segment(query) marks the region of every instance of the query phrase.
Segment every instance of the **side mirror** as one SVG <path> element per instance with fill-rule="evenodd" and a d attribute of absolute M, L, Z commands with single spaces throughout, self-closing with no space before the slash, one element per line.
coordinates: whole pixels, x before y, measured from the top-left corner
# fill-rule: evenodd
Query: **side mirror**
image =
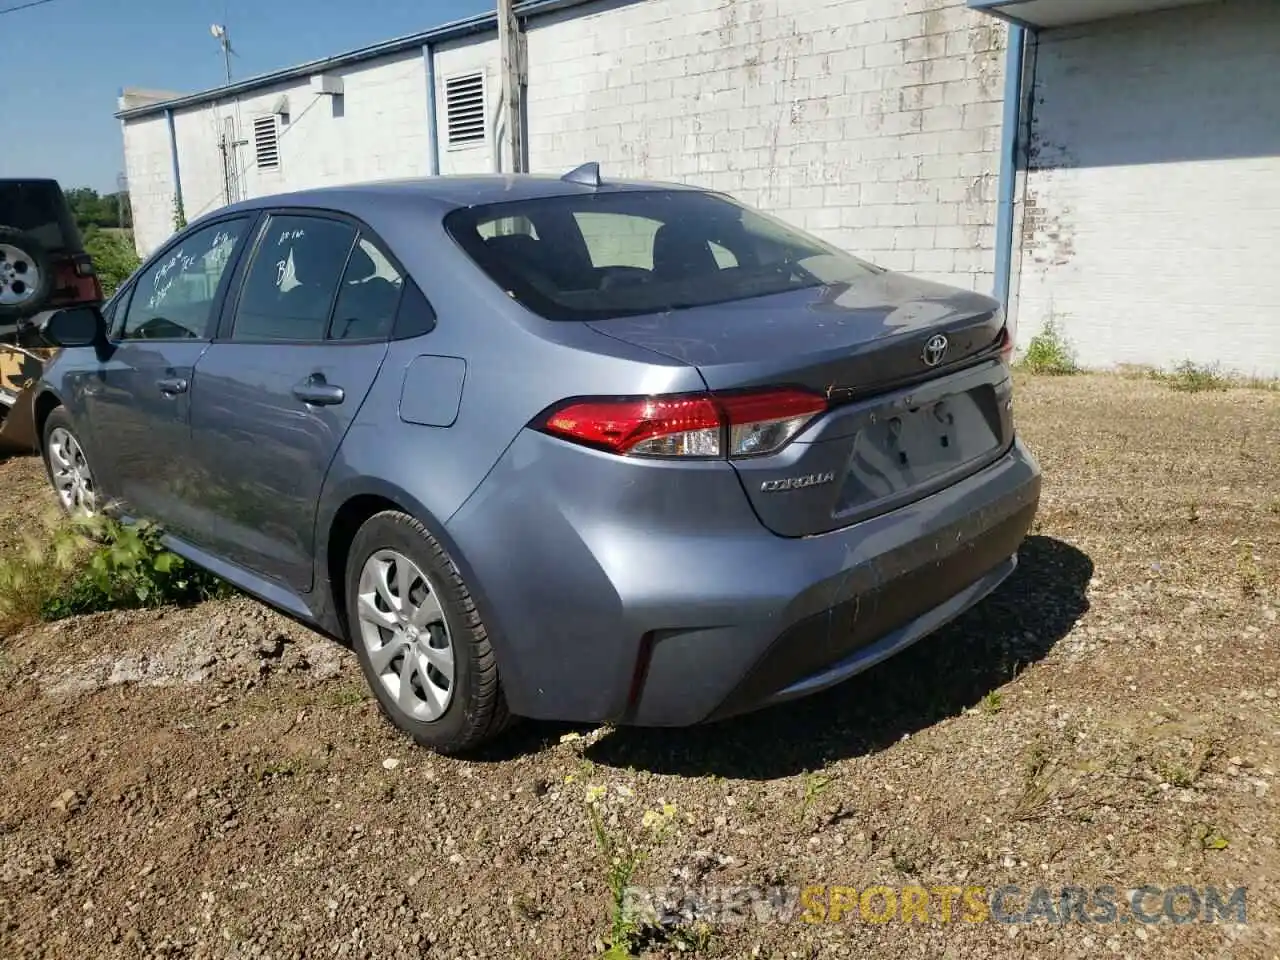
<path fill-rule="evenodd" d="M 106 336 L 106 327 L 105 320 L 100 310 L 95 306 L 77 306 L 55 311 L 47 319 L 41 329 L 42 337 L 57 347 L 75 347 L 92 346 L 104 343 Z"/>

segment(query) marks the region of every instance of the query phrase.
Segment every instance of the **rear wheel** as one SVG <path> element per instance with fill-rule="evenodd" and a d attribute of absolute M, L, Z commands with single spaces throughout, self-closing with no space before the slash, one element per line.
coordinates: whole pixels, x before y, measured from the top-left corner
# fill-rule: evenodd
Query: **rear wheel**
<path fill-rule="evenodd" d="M 43 455 L 48 475 L 63 510 L 71 515 L 94 516 L 98 511 L 96 483 L 82 445 L 75 433 L 65 408 L 59 406 L 49 414 L 43 429 Z"/>
<path fill-rule="evenodd" d="M 495 658 L 484 626 L 464 582 L 444 547 L 416 519 L 397 511 L 384 511 L 373 516 L 359 528 L 349 552 L 346 573 L 346 604 L 349 634 L 366 678 L 384 715 L 421 745 L 442 753 L 458 753 L 475 747 L 499 733 L 509 720 Z"/>
<path fill-rule="evenodd" d="M 27 317 L 39 311 L 47 301 L 52 291 L 52 263 L 43 246 L 31 235 L 10 227 L 0 226 L 0 319 L 13 320 Z"/>

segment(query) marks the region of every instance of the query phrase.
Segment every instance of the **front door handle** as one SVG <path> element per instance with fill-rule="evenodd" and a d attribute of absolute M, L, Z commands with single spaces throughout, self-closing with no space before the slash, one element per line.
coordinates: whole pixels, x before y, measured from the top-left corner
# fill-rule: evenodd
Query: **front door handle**
<path fill-rule="evenodd" d="M 306 380 L 294 386 L 292 392 L 296 398 L 310 405 L 332 405 L 341 404 L 345 398 L 345 392 L 342 387 L 327 383 L 322 375 L 314 374 Z"/>
<path fill-rule="evenodd" d="M 186 393 L 189 388 L 189 384 L 187 380 L 183 378 L 165 378 L 157 381 L 157 386 L 162 394 L 169 396 L 175 396 L 181 394 Z"/>

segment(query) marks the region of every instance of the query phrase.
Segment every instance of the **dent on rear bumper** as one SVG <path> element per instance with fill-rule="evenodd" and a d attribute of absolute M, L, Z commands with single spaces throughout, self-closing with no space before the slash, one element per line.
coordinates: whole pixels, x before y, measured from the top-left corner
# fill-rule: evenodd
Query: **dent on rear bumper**
<path fill-rule="evenodd" d="M 500 633 L 515 683 L 505 689 L 513 712 L 538 718 L 683 726 L 810 691 L 803 680 L 761 695 L 750 683 L 753 670 L 789 630 L 836 610 L 857 612 L 858 600 L 962 552 L 993 528 L 1015 526 L 1010 553 L 973 571 L 960 594 L 1005 563 L 1029 525 L 1040 495 L 1040 468 L 1019 441 L 1000 460 L 960 483 L 882 516 L 818 536 L 790 539 L 772 535 L 758 522 L 727 462 L 698 465 L 628 461 L 527 431 L 447 526 L 478 578 L 492 630 Z M 875 642 L 817 672 L 833 682 L 864 669 L 961 612 L 948 599 L 893 625 Z M 830 615 L 833 630 L 849 627 Z"/>

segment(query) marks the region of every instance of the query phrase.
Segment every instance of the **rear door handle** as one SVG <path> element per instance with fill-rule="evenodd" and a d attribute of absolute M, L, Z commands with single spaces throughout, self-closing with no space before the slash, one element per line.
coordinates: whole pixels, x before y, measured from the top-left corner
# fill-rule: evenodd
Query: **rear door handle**
<path fill-rule="evenodd" d="M 183 378 L 165 378 L 157 381 L 157 386 L 162 394 L 168 396 L 177 396 L 175 395 L 186 393 L 189 388 L 189 384 L 187 380 Z"/>
<path fill-rule="evenodd" d="M 322 375 L 315 374 L 293 387 L 293 393 L 296 398 L 310 405 L 332 405 L 341 404 L 345 398 L 345 392 L 341 386 L 328 384 Z"/>

